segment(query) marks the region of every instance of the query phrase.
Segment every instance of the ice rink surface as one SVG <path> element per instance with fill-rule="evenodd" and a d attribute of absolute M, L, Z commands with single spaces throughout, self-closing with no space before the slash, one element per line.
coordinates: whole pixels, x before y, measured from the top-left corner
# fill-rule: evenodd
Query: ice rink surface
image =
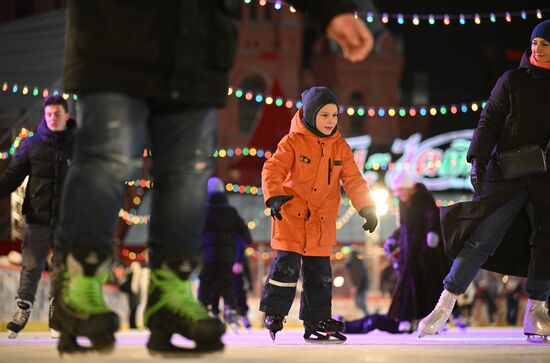
<path fill-rule="evenodd" d="M 527 341 L 520 328 L 472 328 L 462 331 L 453 328 L 441 335 L 419 339 L 414 335 L 393 335 L 381 332 L 374 332 L 362 335 L 347 335 L 348 339 L 344 344 L 319 345 L 305 343 L 302 337 L 303 331 L 295 329 L 286 329 L 278 333 L 276 343 L 272 343 L 267 331 L 258 329 L 237 333 L 229 332 L 224 336 L 225 348 L 223 352 L 199 356 L 191 356 L 179 359 L 173 358 L 151 357 L 145 347 L 148 335 L 147 331 L 124 331 L 116 334 L 117 344 L 114 352 L 109 355 L 92 354 L 73 356 L 64 356 L 60 358 L 55 347 L 56 341 L 45 332 L 22 332 L 17 339 L 8 339 L 6 331 L 1 333 L 0 342 L 0 362 L 21 363 L 80 362 L 154 362 L 181 361 L 253 363 L 272 362 L 292 363 L 297 362 L 328 363 L 373 362 L 455 362 L 465 363 L 476 362 L 511 362 L 534 363 L 550 362 L 550 342 Z M 186 340 L 177 338 L 174 342 L 178 344 L 187 344 Z"/>

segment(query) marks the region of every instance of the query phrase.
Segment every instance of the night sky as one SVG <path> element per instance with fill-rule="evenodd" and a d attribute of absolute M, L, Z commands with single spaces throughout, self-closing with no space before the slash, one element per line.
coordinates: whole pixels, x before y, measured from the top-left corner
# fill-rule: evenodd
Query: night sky
<path fill-rule="evenodd" d="M 486 20 L 479 25 L 471 23 L 465 25 L 453 24 L 445 26 L 440 23 L 436 25 L 398 25 L 392 20 L 387 26 L 394 35 L 403 38 L 405 62 L 402 79 L 402 105 L 410 105 L 410 91 L 412 87 L 412 75 L 415 70 L 429 73 L 430 104 L 447 104 L 459 101 L 474 101 L 487 99 L 497 79 L 505 70 L 518 67 L 519 57 L 529 46 L 531 30 L 540 21 L 530 15 L 526 21 L 516 17 L 508 24 L 502 18 L 491 24 Z M 511 1 L 507 0 L 489 1 L 429 1 L 419 0 L 411 1 L 394 0 L 390 1 L 374 1 L 381 12 L 411 14 L 459 14 L 500 12 L 550 8 L 550 1 Z M 469 113 L 459 116 L 434 117 L 431 122 L 430 133 L 432 135 L 455 129 L 475 127 L 480 113 Z M 550 13 L 544 13 L 544 18 L 548 18 Z"/>

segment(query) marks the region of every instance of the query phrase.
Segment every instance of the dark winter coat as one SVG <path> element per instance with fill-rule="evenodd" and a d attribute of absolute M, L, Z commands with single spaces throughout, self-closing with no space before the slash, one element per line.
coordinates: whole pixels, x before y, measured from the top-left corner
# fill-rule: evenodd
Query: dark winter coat
<path fill-rule="evenodd" d="M 76 129 L 76 123 L 72 120 L 67 121 L 67 130 L 59 132 L 53 132 L 47 126 L 44 119 L 39 124 L 36 134 L 25 139 L 20 146 L 7 170 L 0 178 L 0 197 L 4 197 L 15 191 L 23 182 L 25 177 L 29 176 L 26 188 L 23 210 L 27 223 L 54 226 L 58 219 L 60 197 L 63 181 L 72 159 L 73 136 Z"/>
<path fill-rule="evenodd" d="M 550 138 L 550 71 L 531 65 L 529 61 L 530 50 L 524 54 L 518 69 L 505 72 L 498 80 L 482 113 L 467 155 L 469 162 L 474 158 L 488 161 L 487 178 L 482 187 L 481 194 L 476 194 L 471 202 L 460 203 L 441 209 L 441 217 L 447 254 L 453 258 L 460 252 L 466 239 L 483 219 L 522 191 L 527 190 L 539 221 L 539 237 L 534 240 L 538 253 L 535 262 L 540 261 L 538 271 L 544 266 L 544 276 L 550 277 L 550 243 L 542 240 L 550 226 L 550 218 L 547 218 L 550 208 L 550 173 L 537 177 L 506 181 L 502 180 L 497 161 L 497 152 L 530 144 L 538 144 L 544 149 Z M 500 273 L 526 277 L 530 256 L 528 240 L 531 230 L 526 212 L 522 210 L 508 230 L 501 244 L 493 256 L 484 264 L 483 268 Z"/>
<path fill-rule="evenodd" d="M 239 215 L 236 209 L 228 204 L 227 197 L 222 192 L 210 193 L 205 226 L 203 231 L 203 235 L 201 248 L 203 256 L 204 262 L 220 262 L 233 263 L 237 261 L 237 239 L 240 238 L 246 245 L 252 242 L 249 230 L 243 220 Z"/>
<path fill-rule="evenodd" d="M 78 92 L 113 91 L 143 97 L 174 99 L 188 104 L 201 105 L 222 105 L 227 97 L 228 73 L 234 62 L 237 43 L 237 37 L 234 19 L 239 18 L 242 0 L 164 0 L 160 1 L 140 0 L 68 0 L 68 34 L 66 43 L 64 67 L 64 83 L 68 91 Z M 290 0 L 291 4 L 312 16 L 323 29 L 334 16 L 354 9 L 347 0 Z"/>
<path fill-rule="evenodd" d="M 445 254 L 442 242 L 439 217 L 439 210 L 433 198 L 424 185 L 419 183 L 415 187 L 415 191 L 409 202 L 399 204 L 400 219 L 400 226 L 395 232 L 392 237 L 396 239 L 399 250 L 398 262 L 399 266 L 399 275 L 392 296 L 392 301 L 388 314 L 390 318 L 410 321 L 425 317 L 435 306 L 443 288 L 443 280 L 450 268 L 450 262 Z M 440 238 L 440 243 L 434 248 L 427 246 L 427 232 L 435 232 Z M 406 305 L 411 305 L 407 309 L 413 316 L 404 316 L 401 312 Z"/>

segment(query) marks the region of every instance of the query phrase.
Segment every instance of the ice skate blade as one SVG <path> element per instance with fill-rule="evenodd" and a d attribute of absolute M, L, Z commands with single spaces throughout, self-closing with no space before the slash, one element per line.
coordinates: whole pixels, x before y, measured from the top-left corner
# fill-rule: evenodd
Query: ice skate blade
<path fill-rule="evenodd" d="M 316 344 L 340 344 L 344 343 L 347 339 L 345 336 L 338 332 L 333 332 L 324 334 L 317 332 L 306 332 L 304 335 L 304 339 L 307 343 Z M 315 336 L 313 339 L 311 335 Z"/>
<path fill-rule="evenodd" d="M 524 333 L 525 336 L 526 334 L 527 340 L 528 342 L 537 343 L 548 343 L 548 336 L 544 335 L 537 334 L 531 333 Z"/>
<path fill-rule="evenodd" d="M 275 343 L 276 333 L 277 332 L 269 331 L 269 333 L 273 343 Z"/>
<path fill-rule="evenodd" d="M 207 355 L 210 356 L 220 355 L 224 349 L 224 345 L 221 341 L 217 343 L 212 345 L 192 348 L 180 347 L 170 344 L 170 346 L 162 349 L 158 349 L 148 348 L 149 354 L 154 357 L 172 358 L 187 357 L 185 358 L 194 357 L 199 357 Z"/>
<path fill-rule="evenodd" d="M 83 358 L 88 357 L 106 356 L 112 354 L 114 351 L 114 344 L 113 346 L 100 349 L 96 349 L 91 347 L 85 347 L 79 346 L 79 349 L 77 349 L 70 351 L 69 350 L 59 351 L 60 358 L 64 358 L 79 357 Z"/>
<path fill-rule="evenodd" d="M 9 339 L 13 339 L 17 338 L 18 334 L 18 332 L 15 332 L 11 330 L 8 330 L 9 334 L 8 337 Z"/>

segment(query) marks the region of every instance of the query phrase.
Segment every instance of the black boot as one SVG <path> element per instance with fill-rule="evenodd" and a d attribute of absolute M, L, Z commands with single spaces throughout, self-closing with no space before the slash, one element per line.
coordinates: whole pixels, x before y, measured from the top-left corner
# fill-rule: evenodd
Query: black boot
<path fill-rule="evenodd" d="M 51 325 L 59 329 L 60 335 L 58 343 L 58 351 L 62 354 L 67 354 L 91 351 L 98 351 L 102 353 L 107 353 L 113 351 L 115 340 L 114 333 L 119 327 L 119 317 L 107 307 L 103 297 L 102 286 L 108 279 L 112 260 L 110 252 L 101 247 L 86 245 L 79 245 L 73 247 L 69 250 L 59 271 L 61 277 L 56 280 L 61 285 L 56 288 L 56 295 L 53 300 L 52 320 Z M 87 337 L 91 342 L 91 347 L 80 347 L 75 339 L 80 336 Z"/>
<path fill-rule="evenodd" d="M 198 260 L 180 256 L 173 256 L 163 261 L 160 268 L 153 268 L 151 272 L 147 306 L 144 316 L 144 322 L 151 332 L 147 346 L 149 353 L 170 356 L 194 352 L 204 353 L 222 350 L 224 346 L 220 339 L 225 332 L 225 325 L 217 318 L 212 317 L 206 308 L 194 298 L 191 289 L 191 274 L 198 264 Z M 197 346 L 193 349 L 174 346 L 171 341 L 172 334 L 178 334 L 195 342 Z"/>
<path fill-rule="evenodd" d="M 304 321 L 304 330 L 305 328 L 304 338 L 306 342 L 321 343 L 343 343 L 347 338 L 340 333 L 344 328 L 344 324 L 342 322 L 329 318 L 330 319 L 313 321 L 313 320 Z M 311 337 L 313 334 L 314 338 Z"/>
<path fill-rule="evenodd" d="M 265 315 L 264 323 L 264 327 L 268 329 L 273 342 L 275 341 L 276 333 L 282 330 L 283 329 L 283 325 L 286 321 L 282 315 L 268 314 Z"/>

